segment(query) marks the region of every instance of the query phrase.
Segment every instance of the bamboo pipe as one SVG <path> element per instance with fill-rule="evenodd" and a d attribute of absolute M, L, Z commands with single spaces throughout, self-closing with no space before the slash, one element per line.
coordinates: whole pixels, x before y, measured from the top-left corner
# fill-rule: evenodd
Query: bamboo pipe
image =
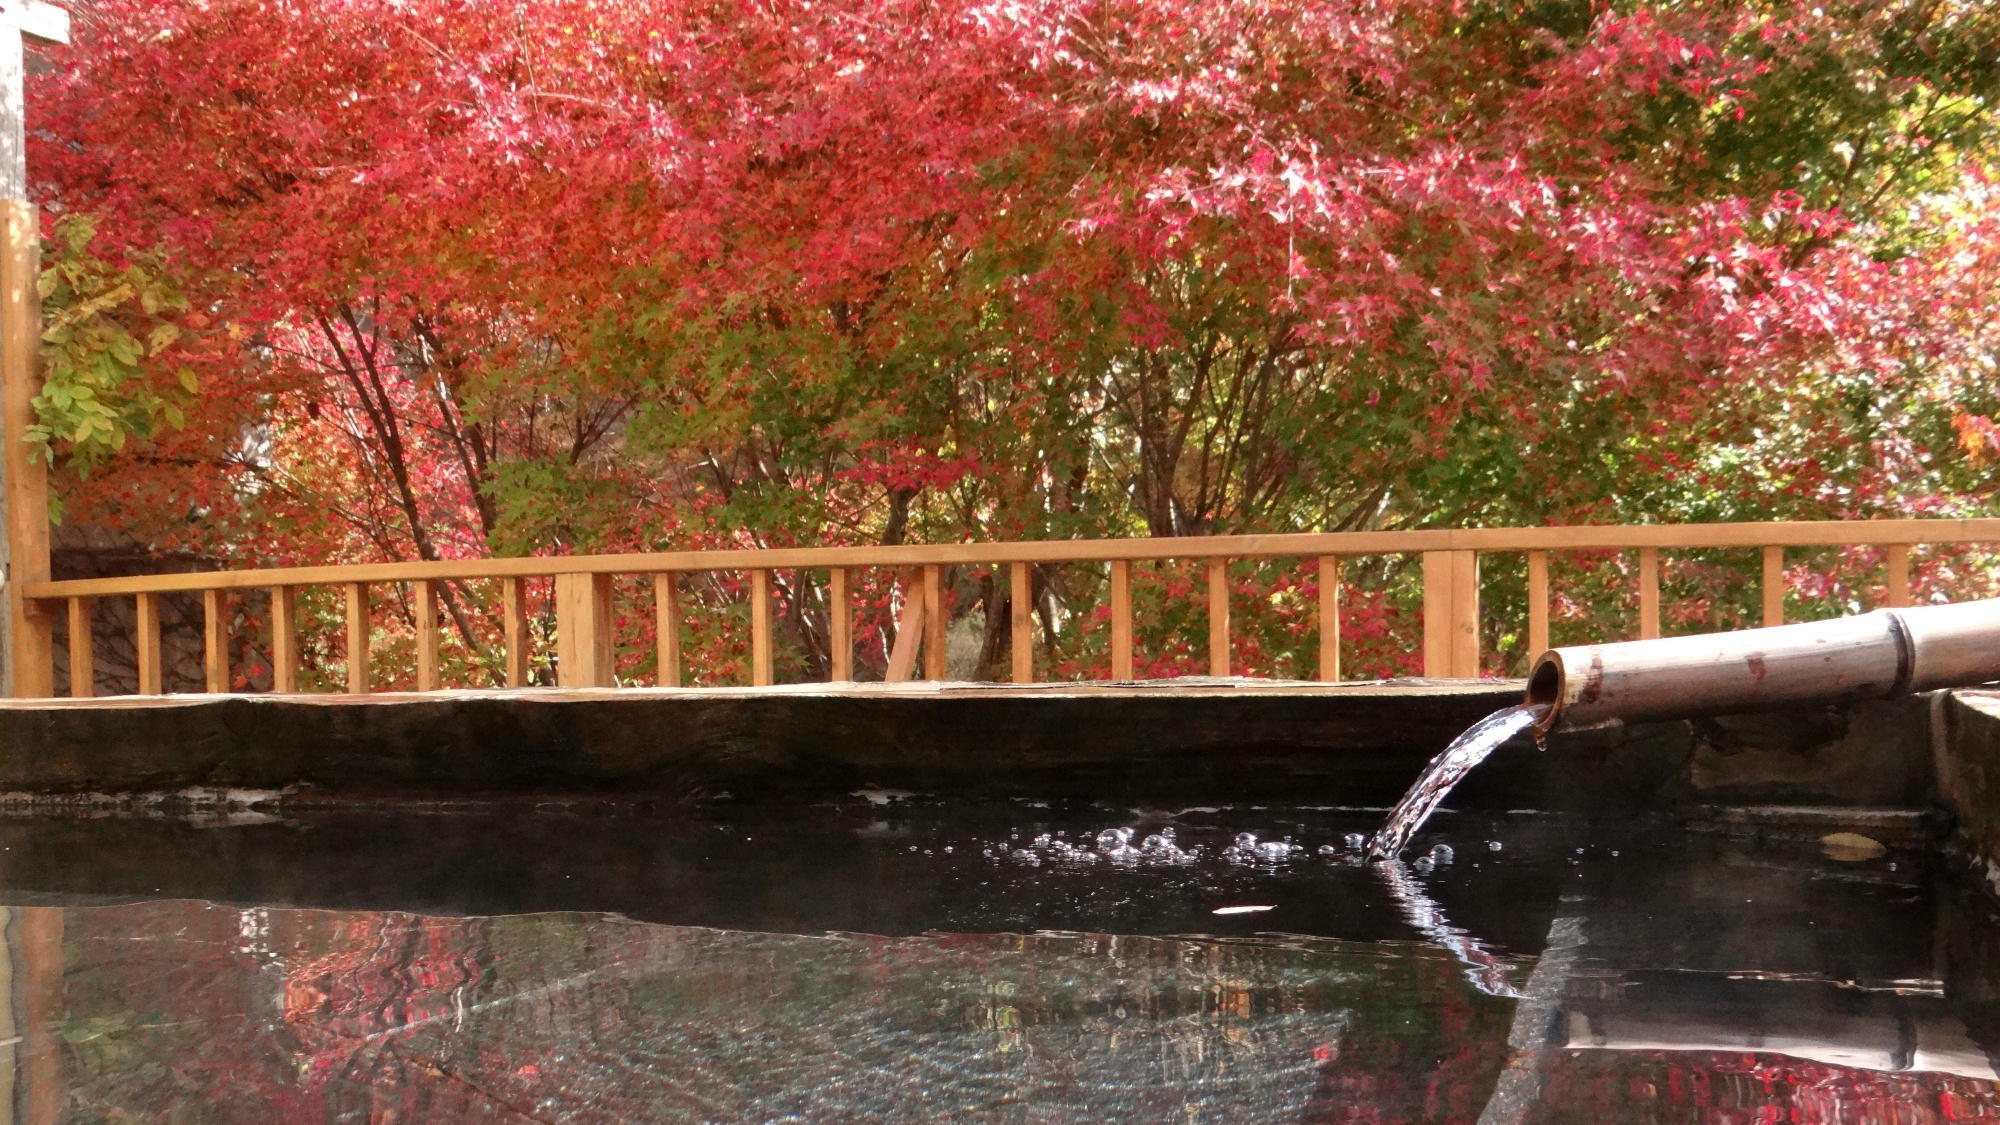
<path fill-rule="evenodd" d="M 1538 657 L 1529 679 L 1525 702 L 1549 707 L 1537 730 L 1757 709 L 1787 703 L 1893 697 L 1938 688 L 1975 685 L 2000 680 L 2000 599 L 1882 610 L 1840 619 L 1720 633 L 1552 649 Z"/>

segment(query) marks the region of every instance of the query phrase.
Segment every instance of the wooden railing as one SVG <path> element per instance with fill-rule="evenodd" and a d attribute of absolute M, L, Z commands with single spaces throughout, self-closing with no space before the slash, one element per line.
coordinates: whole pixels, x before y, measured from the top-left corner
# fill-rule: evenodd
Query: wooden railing
<path fill-rule="evenodd" d="M 658 624 L 660 685 L 681 683 L 679 583 L 689 573 L 727 571 L 749 575 L 752 684 L 773 682 L 771 573 L 796 569 L 828 571 L 832 606 L 828 668 L 836 682 L 853 678 L 852 575 L 865 568 L 889 568 L 908 576 L 886 679 L 910 679 L 921 654 L 924 679 L 946 678 L 943 568 L 956 565 L 1006 565 L 1009 582 L 1012 680 L 1033 681 L 1030 567 L 1051 564 L 1108 564 L 1111 677 L 1133 678 L 1132 566 L 1139 561 L 1197 561 L 1205 564 L 1209 671 L 1230 673 L 1229 562 L 1241 559 L 1315 559 L 1319 581 L 1317 678 L 1340 680 L 1339 572 L 1342 561 L 1360 556 L 1419 555 L 1423 588 L 1423 669 L 1429 676 L 1474 677 L 1480 673 L 1479 559 L 1482 554 L 1526 553 L 1529 649 L 1548 647 L 1551 552 L 1637 550 L 1638 637 L 1661 635 L 1660 564 L 1662 552 L 1734 547 L 1762 550 L 1762 622 L 1776 625 L 1784 616 L 1782 572 L 1787 548 L 1868 546 L 1884 548 L 1886 604 L 1908 605 L 1912 546 L 2000 542 L 2000 519 L 1466 529 L 540 557 L 165 574 L 19 584 L 33 629 L 51 630 L 57 617 L 68 617 L 70 694 L 94 694 L 91 617 L 95 598 L 134 598 L 138 684 L 142 695 L 163 691 L 160 598 L 169 593 L 200 593 L 203 603 L 206 691 L 227 692 L 231 676 L 225 592 L 263 588 L 270 592 L 272 683 L 277 692 L 299 689 L 298 590 L 331 586 L 344 591 L 348 691 L 370 691 L 370 588 L 405 583 L 413 594 L 417 687 L 427 691 L 440 687 L 437 588 L 446 581 L 498 580 L 501 585 L 503 669 L 508 685 L 528 684 L 529 640 L 523 580 L 553 578 L 557 683 L 571 687 L 612 686 L 615 658 L 611 582 L 615 575 L 650 576 Z M 53 695 L 53 664 L 16 682 L 44 684 Z"/>

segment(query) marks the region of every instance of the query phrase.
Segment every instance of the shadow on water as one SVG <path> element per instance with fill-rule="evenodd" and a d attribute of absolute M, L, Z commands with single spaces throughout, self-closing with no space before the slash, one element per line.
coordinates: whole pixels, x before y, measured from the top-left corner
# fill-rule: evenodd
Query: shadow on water
<path fill-rule="evenodd" d="M 744 807 L 655 818 L 560 810 L 421 814 L 355 810 L 262 821 L 0 819 L 0 897 L 14 1027 L 0 1053 L 27 1121 L 921 1121 L 1467 1122 L 1928 1122 L 2000 1120 L 1992 1046 L 2000 928 L 1987 902 L 1962 893 L 1920 852 L 1840 864 L 1805 843 L 1751 842 L 1637 824 L 1578 845 L 1574 824 L 1547 816 L 1441 813 L 1414 838 L 1424 862 L 1372 863 L 1348 844 L 1380 811 L 1300 808 L 1128 809 L 858 800 L 772 816 Z"/>

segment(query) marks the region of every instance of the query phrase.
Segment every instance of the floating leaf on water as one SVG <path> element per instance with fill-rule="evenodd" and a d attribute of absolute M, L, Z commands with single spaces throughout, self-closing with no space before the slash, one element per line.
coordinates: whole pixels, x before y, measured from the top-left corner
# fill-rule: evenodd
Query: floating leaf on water
<path fill-rule="evenodd" d="M 1842 862 L 1860 862 L 1879 858 L 1887 853 L 1887 847 L 1870 837 L 1852 832 L 1837 832 L 1819 838 L 1823 853 L 1829 858 Z"/>

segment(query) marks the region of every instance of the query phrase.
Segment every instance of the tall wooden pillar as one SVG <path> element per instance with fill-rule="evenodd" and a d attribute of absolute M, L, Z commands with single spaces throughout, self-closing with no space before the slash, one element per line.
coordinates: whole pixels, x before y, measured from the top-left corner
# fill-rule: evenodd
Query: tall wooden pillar
<path fill-rule="evenodd" d="M 5 660 L 0 669 L 0 692 L 12 697 L 46 697 L 54 695 L 53 616 L 21 596 L 22 583 L 46 580 L 50 576 L 46 465 L 27 441 L 27 429 L 34 421 L 33 401 L 40 388 L 38 357 L 42 329 L 37 288 L 40 232 L 38 208 L 28 201 L 25 153 L 24 41 L 67 43 L 69 20 L 65 10 L 41 0 L 9 0 L 0 6 L 0 212 L 0 333 L 0 502 L 5 508 L 4 576 L 6 609 L 3 617 Z"/>
<path fill-rule="evenodd" d="M 36 206 L 18 199 L 0 200 L 4 213 L 4 234 L 0 234 L 0 424 L 0 473 L 4 473 L 7 627 L 6 694 L 13 697 L 44 697 L 54 695 L 53 617 L 21 596 L 22 583 L 46 580 L 51 576 L 46 465 L 36 449 L 28 444 L 27 432 L 35 417 L 32 403 L 39 389 L 38 349 L 41 324 L 36 286 L 39 270 L 39 218 Z"/>

